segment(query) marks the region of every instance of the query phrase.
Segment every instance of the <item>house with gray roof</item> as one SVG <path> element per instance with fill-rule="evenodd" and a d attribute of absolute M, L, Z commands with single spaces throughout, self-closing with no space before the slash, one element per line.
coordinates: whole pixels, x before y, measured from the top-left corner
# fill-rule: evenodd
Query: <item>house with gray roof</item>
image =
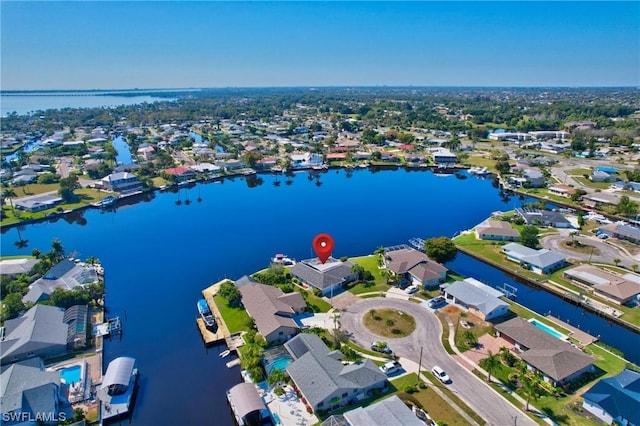
<path fill-rule="evenodd" d="M 300 293 L 294 292 L 285 294 L 278 287 L 266 285 L 254 282 L 248 282 L 238 287 L 242 297 L 242 303 L 248 313 L 254 321 L 259 332 L 270 345 L 284 342 L 296 335 L 299 331 L 299 327 L 293 317 L 304 312 L 307 306 Z"/>
<path fill-rule="evenodd" d="M 22 300 L 25 304 L 27 302 L 36 303 L 43 300 L 47 300 L 54 289 L 59 288 L 66 290 L 71 290 L 76 287 L 98 282 L 99 280 L 95 266 L 81 263 L 76 263 L 68 259 L 64 259 L 47 271 L 44 276 L 37 280 L 29 286 L 29 290 Z"/>
<path fill-rule="evenodd" d="M 352 271 L 354 264 L 348 261 L 342 262 L 330 256 L 324 264 L 317 258 L 304 260 L 297 263 L 290 270 L 291 274 L 305 284 L 320 290 L 325 297 L 331 294 L 331 293 L 340 289 L 345 285 L 357 278 L 357 274 Z"/>
<path fill-rule="evenodd" d="M 625 304 L 635 300 L 640 296 L 640 276 L 633 274 L 618 275 L 592 265 L 584 264 L 567 270 L 563 272 L 563 278 L 590 286 L 597 295 L 618 304 Z"/>
<path fill-rule="evenodd" d="M 396 394 L 366 407 L 361 407 L 345 412 L 341 417 L 343 420 L 336 418 L 339 416 L 332 416 L 334 422 L 323 422 L 323 426 L 327 425 L 356 426 L 423 426 L 425 425 Z"/>
<path fill-rule="evenodd" d="M 137 176 L 126 171 L 118 171 L 103 178 L 100 182 L 100 187 L 104 189 L 120 193 L 129 193 L 139 191 L 143 189 L 142 183 L 139 181 Z"/>
<path fill-rule="evenodd" d="M 548 274 L 567 265 L 566 255 L 546 249 L 532 249 L 517 243 L 509 243 L 502 247 L 502 251 L 507 255 L 507 259 L 518 263 L 536 273 L 541 274 Z"/>
<path fill-rule="evenodd" d="M 287 366 L 286 370 L 298 389 L 307 401 L 314 411 L 321 410 L 332 411 L 368 397 L 372 395 L 374 389 L 384 389 L 388 384 L 386 375 L 369 359 L 353 364 L 342 365 L 342 354 L 338 351 L 331 351 L 316 334 L 301 333 L 283 345 L 295 360 Z"/>
<path fill-rule="evenodd" d="M 16 276 L 22 274 L 28 274 L 31 270 L 39 261 L 39 259 L 21 258 L 15 259 L 8 259 L 0 260 L 0 275 L 5 275 Z"/>
<path fill-rule="evenodd" d="M 484 240 L 509 241 L 517 241 L 521 238 L 519 232 L 511 226 L 510 222 L 495 220 L 486 220 L 476 226 L 475 233 L 477 239 Z"/>
<path fill-rule="evenodd" d="M 593 386 L 582 395 L 583 401 L 583 408 L 607 424 L 614 424 L 634 426 L 640 425 L 640 381 L 640 373 L 627 369 L 615 376 L 601 380 Z"/>
<path fill-rule="evenodd" d="M 33 196 L 25 197 L 15 200 L 14 204 L 17 209 L 26 211 L 31 212 L 36 212 L 52 208 L 63 202 L 63 199 L 56 193 L 51 193 L 47 194 L 42 194 Z"/>
<path fill-rule="evenodd" d="M 636 244 L 640 244 L 640 228 L 633 226 L 625 224 L 617 224 L 613 224 L 605 225 L 600 227 L 601 231 L 606 234 L 610 236 L 621 240 L 625 240 Z"/>
<path fill-rule="evenodd" d="M 577 379 L 585 373 L 593 370 L 594 358 L 566 342 L 549 334 L 520 317 L 517 317 L 495 326 L 496 334 L 513 344 L 520 353 L 520 357 L 527 365 L 530 370 L 542 373 L 544 380 L 554 386 L 561 386 Z"/>
<path fill-rule="evenodd" d="M 385 266 L 390 270 L 396 274 L 404 277 L 415 284 L 427 288 L 435 288 L 446 279 L 447 268 L 431 259 L 425 254 L 417 250 L 407 247 L 400 246 L 397 250 L 385 249 L 384 258 Z"/>
<path fill-rule="evenodd" d="M 522 175 L 525 180 L 523 184 L 524 187 L 542 187 L 546 185 L 546 180 L 543 174 L 540 170 L 536 169 L 525 169 Z"/>
<path fill-rule="evenodd" d="M 61 374 L 57 372 L 45 371 L 41 358 L 32 358 L 9 365 L 3 365 L 0 369 L 0 413 L 3 425 L 11 426 L 16 425 L 46 424 L 47 425 L 56 424 L 72 416 L 72 410 L 66 398 L 66 388 L 61 382 Z"/>
<path fill-rule="evenodd" d="M 507 303 L 499 298 L 504 295 L 499 291 L 472 278 L 468 278 L 463 281 L 458 281 L 441 287 L 446 299 L 450 300 L 467 308 L 473 313 L 484 320 L 491 320 L 507 314 L 509 312 Z"/>
<path fill-rule="evenodd" d="M 515 208 L 515 213 L 522 217 L 527 225 L 544 226 L 558 228 L 571 228 L 572 226 L 571 222 L 559 212 L 550 211 L 530 208 Z"/>
<path fill-rule="evenodd" d="M 68 325 L 64 321 L 64 310 L 55 306 L 41 305 L 35 305 L 20 317 L 5 321 L 2 337 L 0 341 L 0 364 L 4 365 L 34 357 L 39 357 L 46 359 L 61 355 L 67 352 Z"/>

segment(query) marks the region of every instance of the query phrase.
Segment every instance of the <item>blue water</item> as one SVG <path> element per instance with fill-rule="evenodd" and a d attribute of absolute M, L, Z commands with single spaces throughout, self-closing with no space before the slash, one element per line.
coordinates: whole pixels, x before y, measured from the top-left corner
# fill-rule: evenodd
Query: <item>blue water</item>
<path fill-rule="evenodd" d="M 556 330 L 532 318 L 529 322 L 536 327 L 548 334 L 549 334 L 554 337 L 560 339 L 564 339 L 566 336 L 560 333 Z"/>
<path fill-rule="evenodd" d="M 139 425 L 208 424 L 213 419 L 220 425 L 234 424 L 226 403 L 225 391 L 241 380 L 238 367 L 226 368 L 226 360 L 218 356 L 219 348 L 205 349 L 197 329 L 195 303 L 200 298 L 202 289 L 224 277 L 237 278 L 267 266 L 274 253 L 283 252 L 296 259 L 312 257 L 311 239 L 320 232 L 330 233 L 335 239 L 334 257 L 370 254 L 379 246 L 405 243 L 411 237 L 451 236 L 482 221 L 493 211 L 513 209 L 528 200 L 501 196 L 490 180 L 478 179 L 437 178 L 429 171 L 329 170 L 323 173 L 296 172 L 292 177 L 268 175 L 227 179 L 222 183 L 204 184 L 141 196 L 112 212 L 95 209 L 20 228 L 4 229 L 0 243 L 3 255 L 30 254 L 34 247 L 46 252 L 54 238 L 59 238 L 68 252 L 79 258 L 98 256 L 106 270 L 106 303 L 109 315 L 118 315 L 123 319 L 124 337 L 105 342 L 105 364 L 117 356 L 136 357 L 140 372 L 140 389 L 132 422 Z M 564 318 L 577 312 L 575 324 L 584 319 L 583 330 L 600 326 L 604 342 L 617 346 L 632 359 L 640 360 L 636 335 L 588 314 L 548 294 L 523 286 L 518 293 L 519 301 L 541 312 L 552 311 Z M 499 284 L 508 280 L 503 273 L 460 254 L 449 266 L 466 275 Z M 26 248 L 20 248 L 13 244 L 20 238 L 29 242 Z"/>
<path fill-rule="evenodd" d="M 65 382 L 66 384 L 70 385 L 74 383 L 80 382 L 81 378 L 81 373 L 82 367 L 78 365 L 69 367 L 61 368 L 57 370 L 61 373 L 61 377 Z"/>
<path fill-rule="evenodd" d="M 112 140 L 112 144 L 117 153 L 116 160 L 117 164 L 122 165 L 129 165 L 133 163 L 133 159 L 130 150 L 129 146 L 123 137 L 119 136 Z"/>
<path fill-rule="evenodd" d="M 265 369 L 267 376 L 271 374 L 272 371 L 276 369 L 279 370 L 284 371 L 286 368 L 293 360 L 288 354 L 283 354 L 265 364 Z"/>

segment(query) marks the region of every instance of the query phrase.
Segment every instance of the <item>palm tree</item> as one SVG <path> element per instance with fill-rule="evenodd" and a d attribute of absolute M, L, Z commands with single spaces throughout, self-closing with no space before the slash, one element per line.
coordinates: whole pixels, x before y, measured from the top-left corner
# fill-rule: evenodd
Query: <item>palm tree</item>
<path fill-rule="evenodd" d="M 54 239 L 51 244 L 53 255 L 56 261 L 60 261 L 64 258 L 65 254 L 65 251 L 59 239 Z"/>
<path fill-rule="evenodd" d="M 501 363 L 498 357 L 498 354 L 494 354 L 489 349 L 487 358 L 485 358 L 484 363 L 484 367 L 488 374 L 488 381 L 491 382 L 491 375 L 495 373 Z"/>
<path fill-rule="evenodd" d="M 15 217 L 15 213 L 14 206 L 12 201 L 16 196 L 15 192 L 12 188 L 8 188 L 3 191 L 3 197 L 8 199 L 9 200 L 12 212 Z"/>
<path fill-rule="evenodd" d="M 531 399 L 537 400 L 540 395 L 540 387 L 539 380 L 534 375 L 529 377 L 524 377 L 523 384 L 523 390 L 527 397 L 525 410 L 528 411 L 529 409 L 529 403 Z"/>
<path fill-rule="evenodd" d="M 638 268 L 638 264 L 632 264 L 631 266 L 630 264 L 631 269 L 635 272 L 636 272 Z"/>
<path fill-rule="evenodd" d="M 613 259 L 613 261 L 617 267 L 618 265 L 619 267 L 620 262 L 621 264 L 621 259 L 617 258 Z"/>

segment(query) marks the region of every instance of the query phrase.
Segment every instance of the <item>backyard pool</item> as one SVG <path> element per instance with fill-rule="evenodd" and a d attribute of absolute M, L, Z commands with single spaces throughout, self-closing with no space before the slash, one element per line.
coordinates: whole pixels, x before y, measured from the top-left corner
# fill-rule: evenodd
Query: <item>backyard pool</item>
<path fill-rule="evenodd" d="M 263 363 L 267 376 L 271 374 L 272 371 L 276 369 L 284 371 L 286 368 L 293 360 L 292 358 L 284 348 L 280 347 L 275 347 L 277 348 L 270 349 L 264 352 L 263 357 Z"/>
<path fill-rule="evenodd" d="M 567 336 L 559 332 L 553 328 L 542 323 L 537 321 L 536 319 L 530 319 L 529 322 L 536 327 L 545 332 L 557 338 L 562 340 L 566 340 Z"/>
<path fill-rule="evenodd" d="M 81 378 L 81 373 L 82 367 L 79 365 L 73 365 L 75 366 L 66 367 L 56 370 L 61 373 L 61 379 L 68 385 L 80 382 Z"/>

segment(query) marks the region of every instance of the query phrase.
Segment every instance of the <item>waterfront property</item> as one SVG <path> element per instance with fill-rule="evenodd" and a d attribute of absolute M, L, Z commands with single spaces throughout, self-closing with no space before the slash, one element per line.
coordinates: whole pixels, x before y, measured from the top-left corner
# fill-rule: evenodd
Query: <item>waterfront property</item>
<path fill-rule="evenodd" d="M 84 401 L 91 398 L 91 388 L 92 382 L 88 372 L 88 363 L 83 359 L 69 363 L 67 360 L 62 366 L 48 367 L 48 371 L 55 371 L 60 373 L 61 382 L 65 385 L 68 392 L 67 398 L 70 403 L 74 403 Z"/>
<path fill-rule="evenodd" d="M 242 302 L 247 312 L 253 319 L 259 332 L 269 344 L 281 343 L 296 335 L 300 328 L 293 318 L 295 315 L 303 313 L 306 309 L 306 304 L 300 293 L 294 292 L 285 294 L 278 287 L 266 285 L 246 280 L 238 280 L 242 284 L 237 286 L 242 296 Z"/>
<path fill-rule="evenodd" d="M 101 401 L 101 414 L 102 420 L 108 420 L 127 415 L 131 409 L 131 405 L 136 389 L 138 371 L 135 367 L 135 359 L 128 357 L 119 357 L 110 362 L 97 392 L 99 400 Z"/>
<path fill-rule="evenodd" d="M 250 425 L 261 425 L 270 420 L 270 413 L 258 392 L 256 386 L 252 383 L 240 383 L 231 388 L 227 393 L 227 399 L 237 423 L 239 426 Z"/>
<path fill-rule="evenodd" d="M 516 208 L 515 211 L 520 217 L 522 217 L 526 224 L 530 225 L 551 227 L 556 228 L 568 228 L 572 227 L 571 222 L 562 215 L 561 213 L 552 211 L 527 208 Z"/>
<path fill-rule="evenodd" d="M 517 317 L 495 326 L 496 334 L 512 344 L 519 353 L 520 358 L 525 362 L 530 370 L 542 373 L 544 380 L 554 386 L 560 386 L 572 382 L 584 374 L 593 370 L 594 359 L 580 350 L 571 346 L 568 342 L 561 340 L 520 317 Z"/>
<path fill-rule="evenodd" d="M 485 321 L 494 319 L 507 314 L 509 305 L 500 299 L 504 294 L 501 292 L 472 278 L 468 278 L 462 281 L 457 281 L 451 284 L 443 284 L 441 288 L 445 295 L 446 299 L 465 307 Z"/>
<path fill-rule="evenodd" d="M 31 270 L 39 261 L 39 259 L 23 258 L 19 258 L 15 259 L 6 259 L 0 260 L 0 275 L 4 275 L 15 276 L 22 274 L 29 274 Z"/>
<path fill-rule="evenodd" d="M 476 226 L 475 233 L 477 239 L 484 240 L 509 241 L 517 241 L 521 238 L 519 232 L 511 226 L 510 222 L 495 220 L 486 220 Z"/>
<path fill-rule="evenodd" d="M 29 286 L 29 290 L 22 300 L 25 303 L 29 302 L 34 303 L 49 299 L 54 289 L 61 288 L 64 290 L 71 290 L 76 287 L 98 282 L 99 278 L 95 266 L 86 264 L 76 263 L 68 259 L 64 259 L 47 271 L 43 277 L 38 279 Z"/>
<path fill-rule="evenodd" d="M 509 243 L 502 247 L 502 251 L 507 255 L 507 259 L 518 263 L 536 273 L 541 274 L 548 274 L 567 265 L 566 256 L 560 253 L 545 249 L 535 250 L 517 243 Z"/>
<path fill-rule="evenodd" d="M 72 411 L 66 396 L 66 387 L 61 380 L 61 373 L 54 371 L 46 371 L 41 359 L 36 357 L 8 365 L 2 365 L 0 372 L 0 401 L 0 412 L 2 419 L 2 424 L 6 426 L 36 424 L 35 422 L 23 423 L 24 419 L 47 419 L 46 424 L 56 424 L 60 421 L 71 417 Z"/>
<path fill-rule="evenodd" d="M 377 402 L 367 407 L 360 407 L 346 412 L 342 415 L 334 415 L 321 424 L 324 426 L 423 426 L 426 424 L 418 418 L 396 394 L 390 397 Z"/>
<path fill-rule="evenodd" d="M 346 284 L 356 279 L 357 275 L 352 269 L 354 264 L 348 261 L 343 262 L 331 257 L 324 264 L 317 258 L 303 260 L 295 264 L 290 271 L 293 276 L 299 279 L 302 283 L 312 287 L 321 291 L 324 296 L 328 296 L 334 292 L 338 291 Z"/>
<path fill-rule="evenodd" d="M 612 302 L 622 305 L 631 302 L 636 303 L 640 294 L 640 276 L 630 273 L 622 275 L 617 275 L 592 265 L 584 264 L 564 271 L 563 275 L 564 278 L 581 284 L 585 284 L 591 287 L 595 294 Z"/>
<path fill-rule="evenodd" d="M 548 187 L 549 192 L 552 194 L 569 198 L 578 192 L 575 188 L 565 184 L 557 183 L 559 184 L 553 184 Z"/>
<path fill-rule="evenodd" d="M 130 193 L 139 191 L 143 189 L 142 183 L 139 181 L 137 176 L 125 171 L 110 174 L 102 179 L 98 185 L 103 189 L 120 193 Z"/>
<path fill-rule="evenodd" d="M 369 358 L 357 363 L 345 365 L 341 361 L 343 356 L 340 351 L 331 351 L 316 334 L 302 333 L 285 343 L 286 348 L 294 360 L 287 368 L 287 372 L 301 393 L 313 410 L 325 410 L 332 411 L 366 398 L 372 395 L 375 389 L 383 389 L 388 386 L 387 377 Z"/>
<path fill-rule="evenodd" d="M 601 380 L 590 388 L 582 395 L 583 399 L 583 408 L 607 424 L 630 425 L 628 426 L 640 425 L 640 373 L 627 369 L 615 376 Z"/>
<path fill-rule="evenodd" d="M 396 274 L 401 276 L 416 285 L 426 288 L 435 288 L 446 279 L 447 268 L 429 258 L 426 254 L 411 248 L 404 246 L 398 246 L 385 249 L 384 259 L 385 265 L 389 270 Z"/>
<path fill-rule="evenodd" d="M 25 197 L 15 200 L 14 204 L 16 209 L 23 210 L 29 212 L 35 212 L 50 209 L 62 203 L 63 199 L 56 193 L 48 193 L 46 194 L 42 194 Z"/>

